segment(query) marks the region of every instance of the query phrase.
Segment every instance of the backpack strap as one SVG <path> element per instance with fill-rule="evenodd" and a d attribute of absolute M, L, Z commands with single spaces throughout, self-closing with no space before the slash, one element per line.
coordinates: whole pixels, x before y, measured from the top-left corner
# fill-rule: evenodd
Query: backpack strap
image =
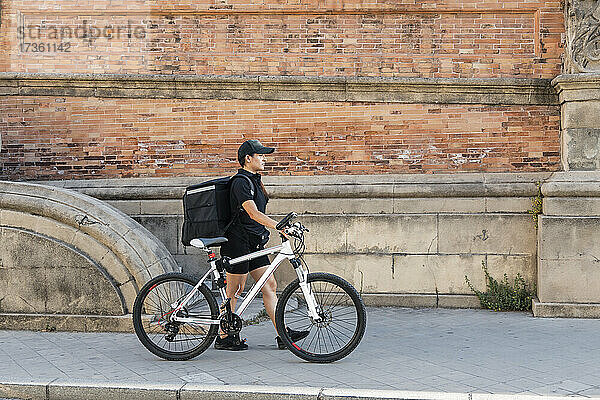
<path fill-rule="evenodd" d="M 229 229 L 239 218 L 244 207 L 240 206 L 236 211 L 235 215 L 227 225 L 225 228 L 223 232 L 226 233 Z M 252 181 L 248 176 L 241 174 L 238 173 L 231 178 L 231 181 L 239 176 L 245 178 L 250 184 L 251 188 L 251 192 L 253 199 L 255 199 L 256 193 L 256 189 Z"/>

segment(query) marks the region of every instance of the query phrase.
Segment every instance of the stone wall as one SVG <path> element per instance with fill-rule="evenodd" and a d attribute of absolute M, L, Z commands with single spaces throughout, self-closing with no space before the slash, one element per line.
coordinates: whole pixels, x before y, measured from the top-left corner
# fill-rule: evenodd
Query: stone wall
<path fill-rule="evenodd" d="M 140 287 L 153 276 L 179 269 L 168 250 L 144 228 L 119 211 L 105 203 L 73 191 L 28 183 L 0 182 L 0 327 L 11 329 L 27 329 L 121 330 L 130 328 L 130 317 L 119 318 L 131 312 L 134 300 Z"/>
<path fill-rule="evenodd" d="M 310 230 L 306 240 L 306 260 L 312 271 L 326 271 L 341 275 L 362 291 L 368 304 L 378 304 L 411 306 L 478 307 L 479 303 L 465 283 L 466 274 L 478 289 L 486 289 L 482 263 L 486 263 L 492 275 L 500 279 L 504 273 L 513 276 L 519 273 L 532 283 L 536 280 L 536 228 L 528 210 L 532 207 L 530 198 L 537 194 L 536 182 L 545 180 L 551 174 L 462 174 L 429 176 L 415 175 L 292 177 L 265 176 L 265 183 L 271 198 L 267 211 L 276 219 L 292 210 L 298 212 L 302 221 Z M 133 179 L 49 182 L 55 185 L 69 187 L 104 200 L 133 217 L 161 239 L 185 271 L 197 275 L 206 270 L 205 256 L 183 248 L 180 242 L 182 215 L 181 195 L 185 186 L 206 179 L 205 178 Z M 277 272 L 281 290 L 295 275 L 287 263 Z M 271 244 L 276 244 L 278 239 L 273 237 Z"/>
<path fill-rule="evenodd" d="M 600 174 L 596 172 L 566 172 L 555 175 L 545 183 L 542 189 L 544 196 L 544 214 L 540 219 L 540 233 L 538 237 L 538 298 L 534 303 L 534 315 L 553 317 L 560 316 L 600 318 L 600 253 L 598 249 L 598 243 L 600 239 Z"/>

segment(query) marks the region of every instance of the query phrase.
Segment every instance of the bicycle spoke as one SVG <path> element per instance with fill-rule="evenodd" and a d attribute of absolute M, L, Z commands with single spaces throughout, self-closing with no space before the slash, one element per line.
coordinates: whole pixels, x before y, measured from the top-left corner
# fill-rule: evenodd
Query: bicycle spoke
<path fill-rule="evenodd" d="M 302 350 L 314 355 L 333 355 L 344 351 L 352 342 L 355 335 L 359 328 L 359 318 L 354 301 L 344 289 L 335 283 L 323 280 L 318 280 L 310 283 L 312 293 L 317 304 L 317 311 L 321 314 L 321 319 L 318 323 L 312 319 L 302 291 L 299 287 L 289 296 L 291 300 L 284 313 L 285 326 L 298 331 L 310 331 L 306 337 L 294 344 Z"/>
<path fill-rule="evenodd" d="M 174 353 L 186 353 L 201 345 L 209 333 L 211 326 L 205 323 L 180 323 L 171 321 L 170 316 L 173 311 L 172 305 L 181 303 L 190 293 L 194 286 L 182 280 L 173 279 L 157 283 L 145 296 L 142 307 L 150 317 L 149 321 L 145 323 L 148 339 L 158 348 Z M 180 310 L 186 316 L 198 317 L 208 319 L 213 319 L 208 302 L 200 290 L 196 290 L 189 300 L 187 305 Z M 172 337 L 167 341 L 167 335 Z"/>

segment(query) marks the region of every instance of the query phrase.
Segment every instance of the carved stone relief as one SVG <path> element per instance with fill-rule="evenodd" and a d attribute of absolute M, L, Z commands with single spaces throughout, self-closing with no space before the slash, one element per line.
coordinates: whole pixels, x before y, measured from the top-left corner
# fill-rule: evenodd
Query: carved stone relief
<path fill-rule="evenodd" d="M 567 31 L 567 49 L 564 68 L 566 73 L 600 72 L 600 0 L 568 0 L 565 9 L 565 16 Z"/>

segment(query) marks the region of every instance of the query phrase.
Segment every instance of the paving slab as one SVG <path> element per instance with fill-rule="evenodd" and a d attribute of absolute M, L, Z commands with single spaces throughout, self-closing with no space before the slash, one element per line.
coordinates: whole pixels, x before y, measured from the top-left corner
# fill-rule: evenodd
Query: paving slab
<path fill-rule="evenodd" d="M 62 332 L 0 331 L 0 398 L 41 398 L 45 399 L 106 398 L 219 398 L 237 391 L 253 398 L 335 398 L 356 399 L 379 398 L 462 398 L 466 395 L 494 395 L 517 399 L 527 396 L 600 397 L 600 320 L 535 318 L 530 313 L 500 313 L 483 310 L 380 308 L 369 307 L 367 329 L 363 341 L 351 355 L 332 364 L 314 364 L 303 361 L 287 351 L 277 349 L 274 329 L 269 320 L 245 327 L 241 334 L 248 339 L 249 350 L 241 352 L 218 351 L 212 348 L 194 359 L 182 362 L 165 361 L 148 352 L 132 333 L 76 333 Z"/>

